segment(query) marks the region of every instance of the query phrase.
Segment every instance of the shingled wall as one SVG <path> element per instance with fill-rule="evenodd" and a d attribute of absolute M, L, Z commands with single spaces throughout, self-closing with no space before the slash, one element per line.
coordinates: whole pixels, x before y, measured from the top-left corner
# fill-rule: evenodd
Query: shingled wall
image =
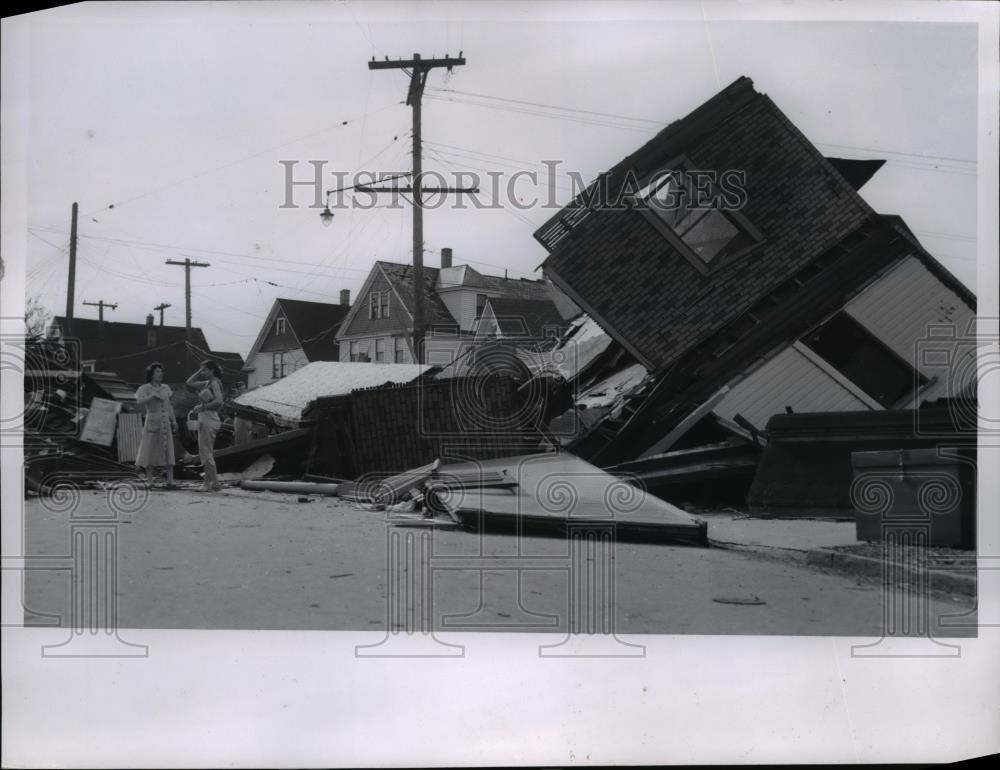
<path fill-rule="evenodd" d="M 663 146 L 642 149 L 624 164 L 649 163 L 653 157 L 664 163 L 678 155 L 685 155 L 695 169 L 722 171 L 735 168 L 746 172 L 748 198 L 742 213 L 762 234 L 765 241 L 752 251 L 703 275 L 669 244 L 640 211 L 594 209 L 561 240 L 542 266 L 546 274 L 586 307 L 602 326 L 654 370 L 662 370 L 707 336 L 744 312 L 770 289 L 869 220 L 874 212 L 766 96 L 757 94 L 733 114 L 721 113 L 719 121 L 693 138 L 681 131 L 683 119 L 649 143 Z M 640 178 L 660 169 L 655 166 L 633 168 Z"/>
<path fill-rule="evenodd" d="M 542 436 L 532 423 L 530 405 L 525 404 L 514 379 L 507 377 L 423 380 L 418 383 L 353 391 L 350 398 L 350 417 L 354 448 L 355 471 L 360 475 L 381 472 L 395 473 L 426 464 L 434 460 L 485 459 L 521 454 L 537 448 Z"/>

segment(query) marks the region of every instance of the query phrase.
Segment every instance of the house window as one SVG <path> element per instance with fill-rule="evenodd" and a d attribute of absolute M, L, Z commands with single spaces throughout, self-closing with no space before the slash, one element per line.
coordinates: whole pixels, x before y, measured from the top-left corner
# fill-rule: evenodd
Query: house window
<path fill-rule="evenodd" d="M 359 343 L 356 341 L 351 341 L 349 344 L 349 360 L 352 362 L 359 362 Z"/>
<path fill-rule="evenodd" d="M 272 379 L 279 379 L 285 376 L 285 369 L 284 352 L 276 352 L 272 354 Z"/>
<path fill-rule="evenodd" d="M 278 317 L 275 322 L 275 333 L 278 335 L 283 335 L 286 333 L 287 325 L 287 320 L 283 317 Z"/>
<path fill-rule="evenodd" d="M 375 362 L 385 362 L 386 358 L 386 342 L 385 338 L 377 338 L 375 341 Z"/>
<path fill-rule="evenodd" d="M 369 319 L 389 318 L 389 291 L 383 292 L 371 292 L 369 296 Z"/>
<path fill-rule="evenodd" d="M 636 196 L 644 203 L 642 210 L 656 227 L 697 267 L 703 272 L 726 257 L 742 253 L 761 240 L 760 234 L 738 210 L 725 208 L 725 202 L 711 174 L 691 171 L 687 160 L 680 160 L 680 167 L 655 174 L 652 179 Z"/>
<path fill-rule="evenodd" d="M 819 355 L 859 388 L 885 408 L 890 408 L 901 399 L 927 382 L 926 378 L 886 346 L 846 312 L 842 311 L 802 338 L 802 343 Z"/>
<path fill-rule="evenodd" d="M 395 363 L 405 363 L 406 359 L 406 343 L 404 337 L 396 337 L 394 340 L 394 359 Z"/>
<path fill-rule="evenodd" d="M 477 320 L 481 318 L 485 309 L 488 299 L 487 295 L 483 294 L 476 294 L 476 315 L 475 317 Z"/>

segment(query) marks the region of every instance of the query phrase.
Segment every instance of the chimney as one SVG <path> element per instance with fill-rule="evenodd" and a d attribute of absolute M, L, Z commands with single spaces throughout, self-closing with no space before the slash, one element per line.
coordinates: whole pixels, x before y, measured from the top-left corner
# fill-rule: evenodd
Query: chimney
<path fill-rule="evenodd" d="M 154 347 L 156 344 L 156 330 L 154 324 L 154 317 L 152 314 L 148 314 L 146 318 L 146 331 L 147 347 Z"/>
<path fill-rule="evenodd" d="M 340 290 L 340 305 L 345 306 L 350 306 L 350 290 Z"/>
<path fill-rule="evenodd" d="M 441 258 L 440 267 L 443 269 L 452 267 L 452 249 L 447 247 L 441 249 Z"/>

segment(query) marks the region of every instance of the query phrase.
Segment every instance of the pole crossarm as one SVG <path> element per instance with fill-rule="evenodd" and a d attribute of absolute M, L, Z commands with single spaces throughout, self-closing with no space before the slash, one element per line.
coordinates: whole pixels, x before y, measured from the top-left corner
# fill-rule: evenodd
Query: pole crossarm
<path fill-rule="evenodd" d="M 444 67 L 461 66 L 466 64 L 465 57 L 451 58 L 447 56 L 442 59 L 425 59 L 421 58 L 405 60 L 399 60 L 391 61 L 387 59 L 384 61 L 378 61 L 373 58 L 368 64 L 369 70 L 398 69 L 411 69 L 418 70 L 439 67 Z"/>
<path fill-rule="evenodd" d="M 479 193 L 479 187 L 463 188 L 448 188 L 426 187 L 420 187 L 420 192 L 429 194 L 468 193 Z M 411 186 L 407 186 L 387 188 L 373 188 L 365 186 L 358 186 L 355 188 L 358 192 L 369 193 L 413 193 L 415 189 Z"/>

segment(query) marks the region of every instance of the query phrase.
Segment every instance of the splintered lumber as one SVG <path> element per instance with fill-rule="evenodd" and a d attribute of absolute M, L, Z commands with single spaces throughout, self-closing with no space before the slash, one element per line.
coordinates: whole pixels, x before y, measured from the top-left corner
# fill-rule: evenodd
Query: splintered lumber
<path fill-rule="evenodd" d="M 469 472 L 462 471 L 456 473 L 449 471 L 443 473 L 439 471 L 438 475 L 428 481 L 426 486 L 431 487 L 450 489 L 499 488 L 513 488 L 517 486 L 517 482 L 503 469 L 485 469 Z"/>
<path fill-rule="evenodd" d="M 455 472 L 472 474 L 475 470 L 504 471 L 517 485 L 513 492 L 486 488 L 458 488 L 449 490 L 447 505 L 466 529 L 513 528 L 524 534 L 551 534 L 565 536 L 584 528 L 611 529 L 618 540 L 640 542 L 681 542 L 707 545 L 707 526 L 705 522 L 670 504 L 566 452 L 518 456 L 445 466 L 440 469 L 440 475 L 444 477 Z"/>
<path fill-rule="evenodd" d="M 241 488 L 249 490 L 281 492 L 299 494 L 337 495 L 339 484 L 298 481 L 243 480 L 241 484 Z"/>
<path fill-rule="evenodd" d="M 432 463 L 403 473 L 380 480 L 373 487 L 371 494 L 375 503 L 389 504 L 399 500 L 410 491 L 426 483 L 437 470 L 440 464 L 440 459 L 435 459 Z"/>

